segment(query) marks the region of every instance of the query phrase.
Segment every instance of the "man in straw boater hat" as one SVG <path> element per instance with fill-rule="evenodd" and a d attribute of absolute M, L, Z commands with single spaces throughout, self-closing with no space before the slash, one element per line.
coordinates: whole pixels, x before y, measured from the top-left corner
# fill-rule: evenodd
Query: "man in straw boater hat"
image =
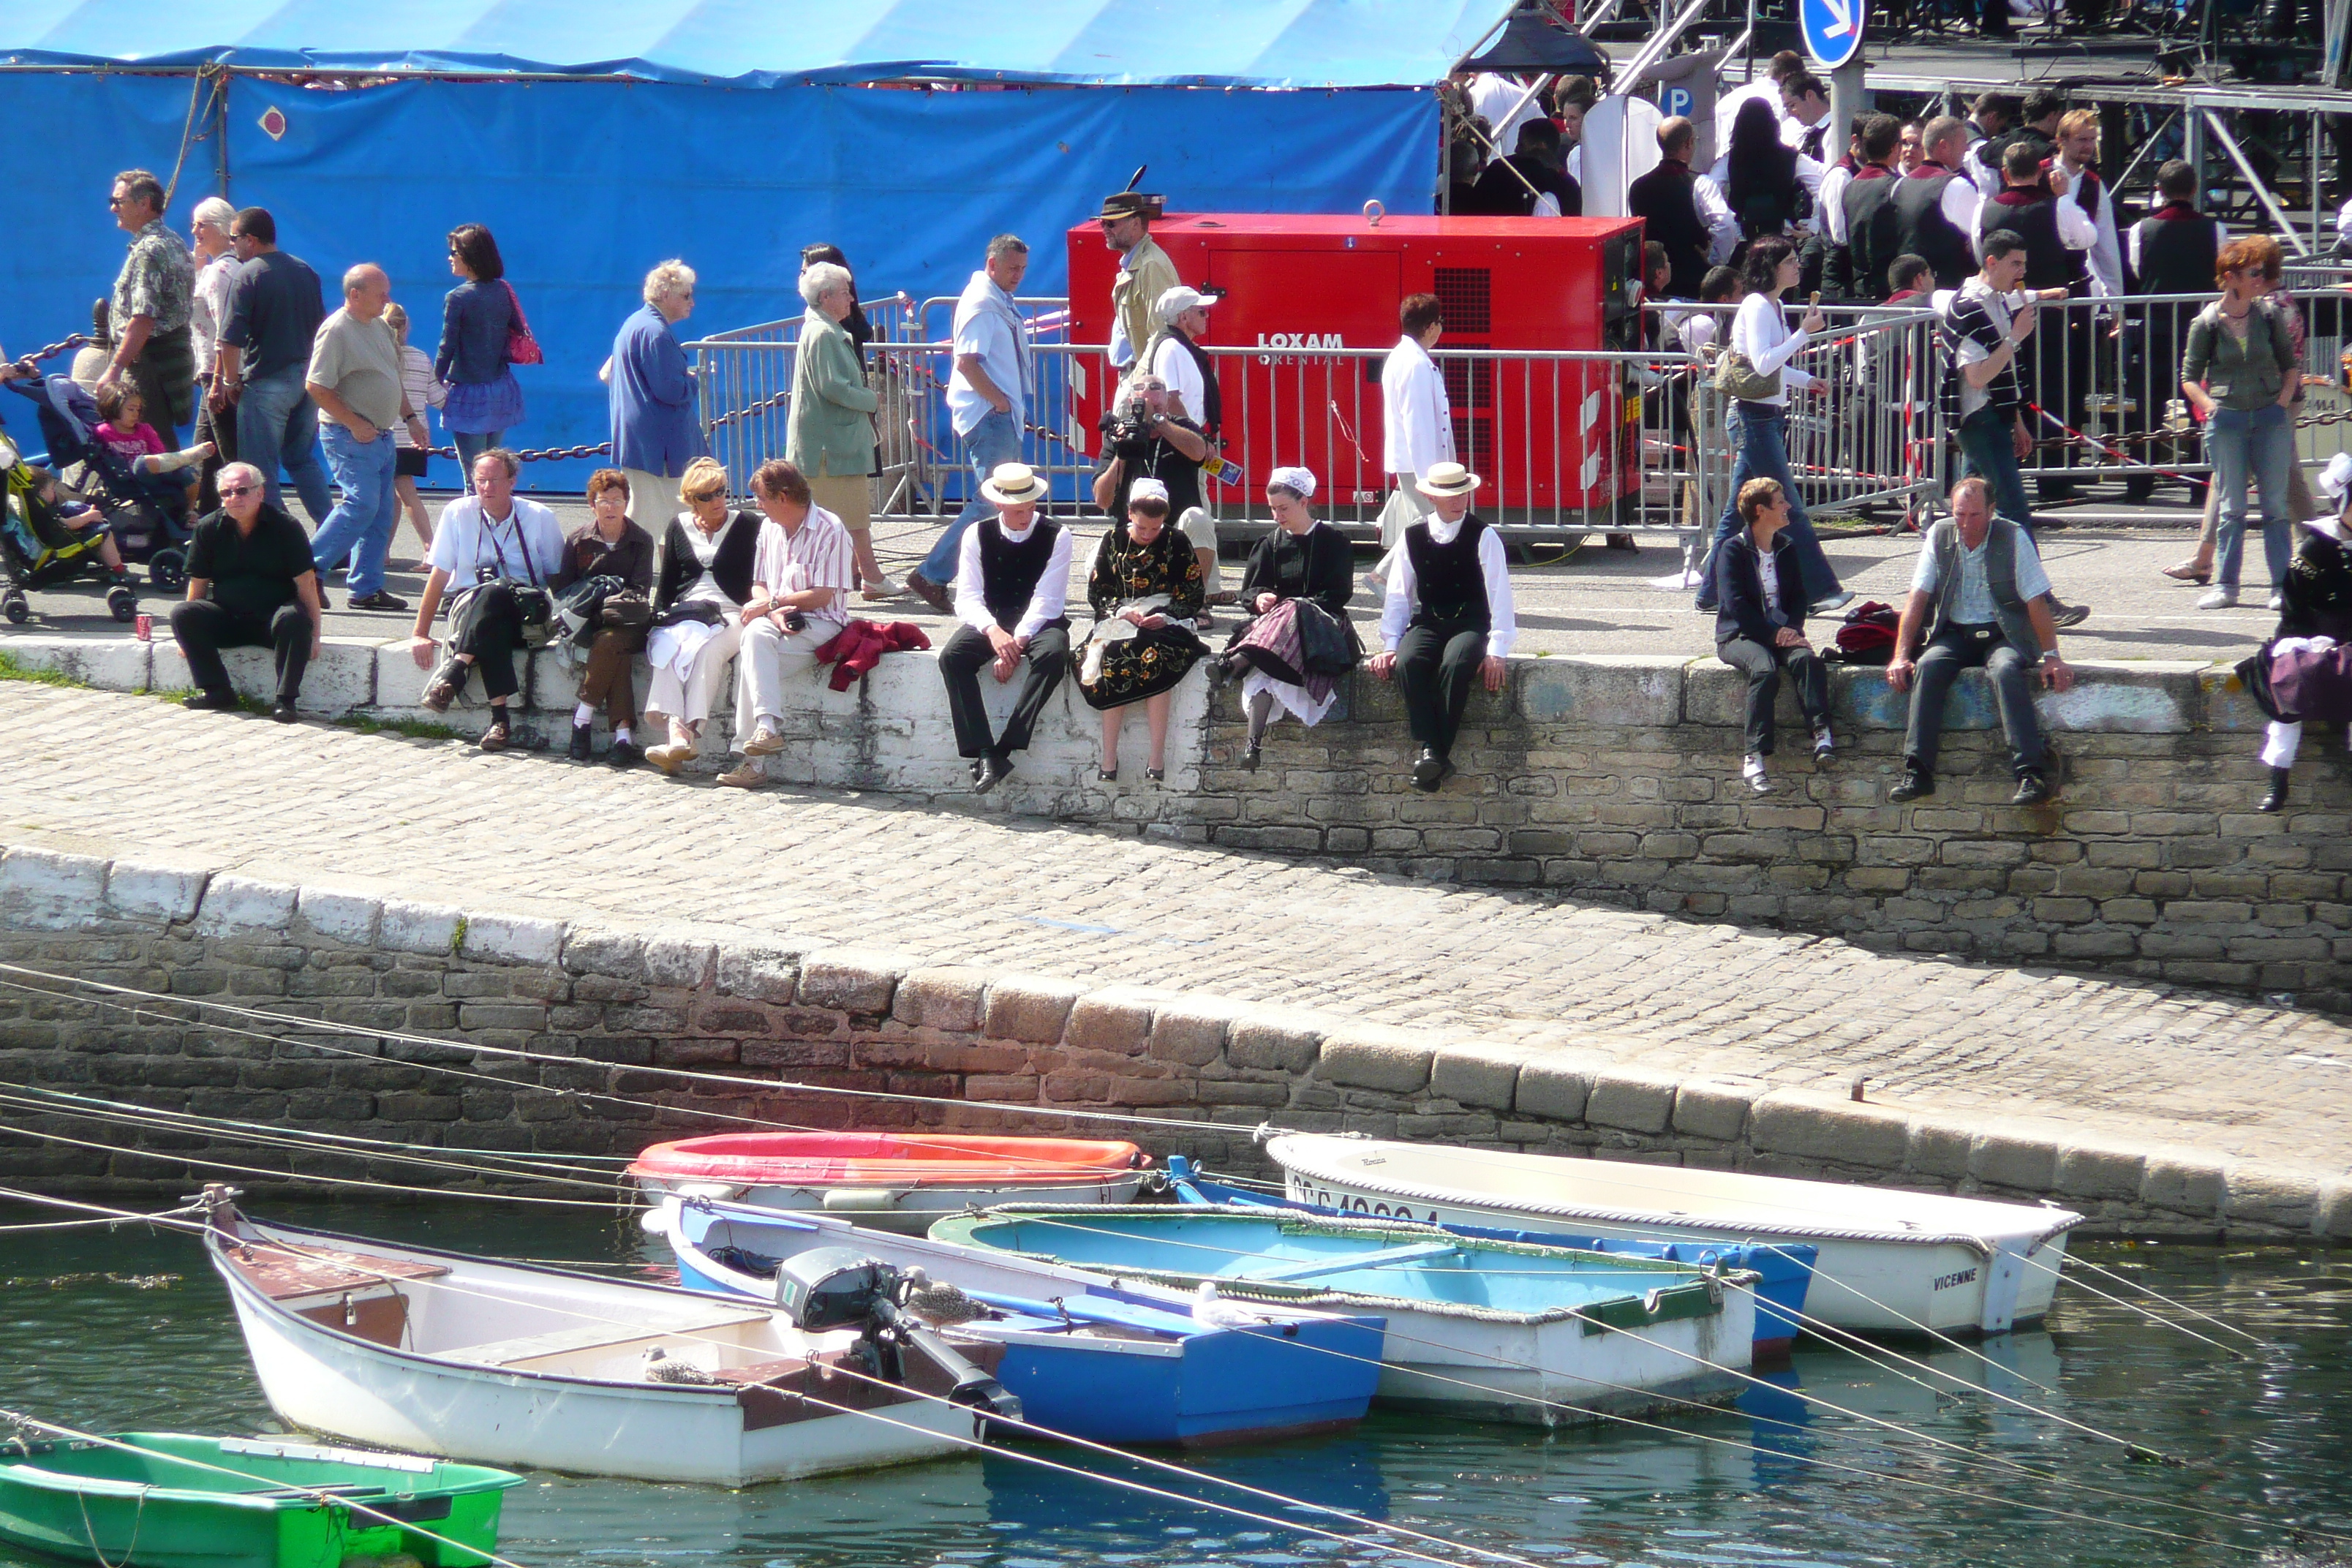
<path fill-rule="evenodd" d="M 1066 605 L 1072 542 L 1066 530 L 1036 517 L 1037 505 L 1050 493 L 1046 481 L 1024 463 L 998 465 L 981 489 L 997 513 L 981 520 L 963 535 L 955 583 L 955 612 L 961 624 L 942 647 L 937 659 L 949 700 L 959 753 L 971 761 L 975 791 L 984 795 L 1013 771 L 1011 753 L 1027 748 L 1037 714 L 1069 669 L 1070 647 Z M 979 682 L 979 672 L 985 664 L 1000 684 L 1008 681 L 1025 658 L 1030 667 L 1001 736 L 992 736 Z"/>
<path fill-rule="evenodd" d="M 1498 535 L 1469 509 L 1482 479 L 1457 462 L 1442 462 L 1430 468 L 1416 483 L 1433 505 L 1432 515 L 1409 526 L 1389 559 L 1381 630 L 1384 651 L 1369 661 L 1370 671 L 1381 679 L 1400 676 L 1412 736 L 1420 748 L 1411 773 L 1415 789 L 1433 793 L 1454 770 L 1451 754 L 1474 676 L 1492 693 L 1501 690 L 1517 627 L 1505 549 Z"/>
<path fill-rule="evenodd" d="M 1110 297 L 1115 316 L 1109 361 L 1123 377 L 1139 365 L 1141 353 L 1159 325 L 1156 303 L 1181 281 L 1174 263 L 1150 237 L 1150 226 L 1159 208 L 1158 198 L 1127 190 L 1105 198 L 1098 218 L 1106 245 L 1122 258 Z"/>

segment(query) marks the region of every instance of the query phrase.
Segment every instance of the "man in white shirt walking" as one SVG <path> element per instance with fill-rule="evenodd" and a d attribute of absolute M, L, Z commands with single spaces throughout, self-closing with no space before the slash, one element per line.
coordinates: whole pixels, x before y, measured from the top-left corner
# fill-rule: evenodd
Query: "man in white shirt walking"
<path fill-rule="evenodd" d="M 1443 310 L 1434 293 L 1406 296 L 1400 307 L 1401 339 L 1386 358 L 1381 374 L 1383 419 L 1383 467 L 1393 490 L 1380 517 L 1383 551 L 1392 551 L 1407 526 L 1431 513 L 1432 506 L 1418 483 L 1438 463 L 1454 461 L 1455 453 L 1450 403 L 1442 373 L 1430 354 L 1443 335 Z M 1364 580 L 1368 590 L 1381 592 L 1378 570 Z"/>
<path fill-rule="evenodd" d="M 954 366 L 945 394 L 953 429 L 965 447 L 975 485 L 981 487 L 998 466 L 1019 459 L 1026 404 L 1034 388 L 1034 372 L 1025 330 L 1013 298 L 1029 262 L 1029 247 L 1016 235 L 1000 234 L 988 243 L 984 268 L 972 275 L 958 302 L 952 326 Z M 947 585 L 953 581 L 964 532 L 992 508 L 977 491 L 940 535 L 921 564 L 905 580 L 908 590 L 942 614 L 950 610 Z"/>
<path fill-rule="evenodd" d="M 961 624 L 941 648 L 937 661 L 947 692 L 959 754 L 970 760 L 975 793 L 987 794 L 1013 771 L 1012 752 L 1026 749 L 1044 705 L 1068 671 L 1070 651 L 1066 605 L 1072 548 L 1067 530 L 1036 517 L 1037 505 L 1050 494 L 1047 483 L 1024 464 L 1006 463 L 993 472 L 982 489 L 997 512 L 966 531 L 956 584 L 955 613 Z M 999 683 L 1008 682 L 1025 658 L 1029 668 L 1002 734 L 992 735 L 978 681 L 983 665 Z"/>

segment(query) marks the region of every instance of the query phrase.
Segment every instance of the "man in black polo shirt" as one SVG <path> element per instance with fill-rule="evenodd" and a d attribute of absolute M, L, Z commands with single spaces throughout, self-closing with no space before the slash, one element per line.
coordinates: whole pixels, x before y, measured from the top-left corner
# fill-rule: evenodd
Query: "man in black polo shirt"
<path fill-rule="evenodd" d="M 1093 499 L 1108 518 L 1125 519 L 1129 489 L 1136 478 L 1157 478 L 1168 489 L 1171 521 L 1192 545 L 1202 569 L 1204 583 L 1213 591 L 1218 582 L 1218 544 L 1214 521 L 1203 503 L 1201 474 L 1212 448 L 1195 410 L 1176 408 L 1167 378 L 1148 366 L 1129 379 L 1122 404 L 1105 414 L 1098 424 L 1105 443 L 1093 481 Z"/>
<path fill-rule="evenodd" d="M 278 470 L 281 460 L 315 526 L 322 527 L 331 509 L 327 471 L 318 451 L 318 410 L 306 392 L 305 378 L 317 331 L 327 315 L 319 277 L 303 260 L 277 249 L 274 219 L 265 208 L 248 206 L 232 219 L 232 243 L 241 262 L 232 284 L 227 319 L 219 333 L 215 389 L 236 405 L 237 451 L 262 472 L 272 508 L 282 506 Z"/>
<path fill-rule="evenodd" d="M 1381 632 L 1385 651 L 1369 660 L 1369 671 L 1381 679 L 1401 679 L 1412 737 L 1420 748 L 1411 775 L 1417 791 L 1434 793 L 1455 770 L 1450 759 L 1474 676 L 1491 692 L 1502 690 L 1507 658 L 1516 639 L 1514 605 L 1505 551 L 1498 535 L 1470 510 L 1472 498 L 1483 480 L 1456 462 L 1434 464 L 1417 484 L 1433 503 L 1433 514 L 1411 525 L 1390 555 Z"/>
<path fill-rule="evenodd" d="M 278 679 L 272 716 L 283 723 L 294 721 L 300 681 L 321 645 L 322 609 L 309 538 L 287 514 L 265 501 L 262 473 L 250 463 L 226 465 L 216 477 L 223 508 L 196 524 L 186 562 L 187 598 L 171 612 L 172 629 L 199 690 L 184 700 L 190 709 L 226 710 L 237 705 L 220 650 L 236 647 L 271 647 Z"/>
<path fill-rule="evenodd" d="M 981 491 L 997 509 L 996 516 L 982 518 L 963 537 L 955 586 L 955 610 L 961 624 L 941 648 L 937 661 L 947 693 L 959 753 L 969 760 L 976 794 L 992 791 L 1013 770 L 1012 752 L 1027 748 L 1037 716 L 1069 668 L 1069 640 L 1066 606 L 1072 546 L 1067 530 L 1036 517 L 1036 507 L 1050 492 L 1046 482 L 1024 463 L 998 465 Z M 1025 658 L 1030 667 L 1001 735 L 993 735 L 982 696 L 978 671 L 986 665 L 999 684 L 1009 681 Z"/>

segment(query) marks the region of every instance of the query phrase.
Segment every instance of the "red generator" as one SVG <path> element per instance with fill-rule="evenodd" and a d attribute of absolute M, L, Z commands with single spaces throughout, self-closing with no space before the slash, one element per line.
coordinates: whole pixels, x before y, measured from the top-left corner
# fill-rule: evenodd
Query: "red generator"
<path fill-rule="evenodd" d="M 1253 499 L 1272 467 L 1297 463 L 1318 475 L 1318 508 L 1338 521 L 1366 521 L 1385 499 L 1380 375 L 1386 354 L 1400 341 L 1399 305 L 1409 294 L 1433 292 L 1443 304 L 1444 331 L 1436 354 L 1446 378 L 1458 458 L 1486 478 L 1477 510 L 1492 522 L 1541 530 L 1630 519 L 1641 485 L 1641 397 L 1627 362 L 1571 356 L 1640 350 L 1638 289 L 1643 228 L 1638 218 L 1526 218 L 1171 213 L 1150 229 L 1185 282 L 1216 297 L 1204 344 L 1217 367 L 1223 412 L 1220 455 L 1237 466 Z M 1071 342 L 1103 345 L 1112 338 L 1110 295 L 1118 260 L 1091 222 L 1068 231 Z M 1073 432 L 1092 449 L 1108 377 L 1072 366 Z"/>

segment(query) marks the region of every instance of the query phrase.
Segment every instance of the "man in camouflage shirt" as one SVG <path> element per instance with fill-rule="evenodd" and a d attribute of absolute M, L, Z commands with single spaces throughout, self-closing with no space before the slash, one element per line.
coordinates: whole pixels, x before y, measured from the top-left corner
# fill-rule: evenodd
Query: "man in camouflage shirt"
<path fill-rule="evenodd" d="M 191 318 L 195 268 L 186 245 L 162 221 L 165 195 L 154 174 L 135 168 L 116 176 L 110 205 L 119 226 L 133 236 L 112 291 L 110 315 L 116 345 L 99 384 L 101 388 L 129 376 L 142 396 L 146 419 L 175 445 L 177 429 L 187 425 L 194 416 L 194 363 Z"/>

